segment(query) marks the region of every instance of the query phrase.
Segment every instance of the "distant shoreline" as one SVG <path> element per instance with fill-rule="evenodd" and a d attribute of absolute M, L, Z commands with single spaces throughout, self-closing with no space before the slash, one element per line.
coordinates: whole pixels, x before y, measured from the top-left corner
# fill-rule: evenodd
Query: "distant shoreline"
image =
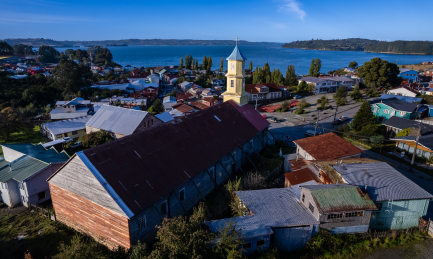
<path fill-rule="evenodd" d="M 280 47 L 282 48 L 293 49 L 310 50 L 329 51 L 349 52 L 356 52 L 375 53 L 383 54 L 402 55 L 428 55 L 430 54 L 418 53 L 406 53 L 388 52 L 378 52 L 374 51 L 358 50 L 341 50 L 323 49 L 304 48 L 285 47 Z"/>

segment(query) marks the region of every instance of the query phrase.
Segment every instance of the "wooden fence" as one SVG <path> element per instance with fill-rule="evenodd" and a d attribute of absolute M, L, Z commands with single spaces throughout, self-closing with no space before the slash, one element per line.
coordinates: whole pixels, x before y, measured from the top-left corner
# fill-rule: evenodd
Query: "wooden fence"
<path fill-rule="evenodd" d="M 44 216 L 49 218 L 54 221 L 56 220 L 54 212 L 47 209 L 41 207 L 36 204 L 30 204 L 29 202 L 29 212 L 32 208 L 38 213 L 39 213 Z"/>
<path fill-rule="evenodd" d="M 429 219 L 428 224 L 428 226 L 427 231 L 430 236 L 433 237 L 433 221 Z"/>

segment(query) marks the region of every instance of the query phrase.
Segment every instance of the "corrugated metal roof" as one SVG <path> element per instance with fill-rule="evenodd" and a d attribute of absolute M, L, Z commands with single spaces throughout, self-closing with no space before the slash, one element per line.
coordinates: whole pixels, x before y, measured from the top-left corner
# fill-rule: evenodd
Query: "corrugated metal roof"
<path fill-rule="evenodd" d="M 433 135 L 427 135 L 425 136 L 420 136 L 418 141 L 418 145 L 420 145 L 426 148 L 431 150 L 433 153 Z M 405 137 L 401 137 L 391 138 L 390 140 L 402 141 L 415 142 L 417 137 L 415 136 L 403 136 Z"/>
<path fill-rule="evenodd" d="M 69 158 L 69 157 L 65 151 L 58 153 L 54 148 L 46 149 L 40 144 L 35 145 L 31 144 L 12 144 L 3 143 L 1 146 L 9 148 L 19 152 L 23 154 L 24 155 L 28 155 L 32 157 L 47 163 L 53 163 L 66 162 Z"/>
<path fill-rule="evenodd" d="M 133 133 L 149 112 L 133 110 L 114 106 L 102 105 L 98 111 L 86 124 L 86 126 L 95 127 L 93 128 L 102 129 L 111 132 L 117 133 L 125 135 L 129 135 Z"/>
<path fill-rule="evenodd" d="M 349 156 L 357 154 L 362 153 L 362 150 L 357 147 L 344 139 L 331 132 L 332 133 L 328 133 L 312 137 L 305 138 L 293 141 L 298 145 L 314 158 L 314 159 L 319 160 L 331 159 Z"/>
<path fill-rule="evenodd" d="M 10 163 L 4 160 L 0 162 L 0 182 L 5 182 L 11 179 L 14 179 L 18 181 L 23 181 L 50 165 L 51 164 L 36 159 L 26 155 L 21 157 L 14 161 Z M 12 171 L 9 171 L 11 167 Z"/>
<path fill-rule="evenodd" d="M 85 117 L 80 117 L 72 119 L 58 121 L 54 122 L 46 123 L 43 124 L 51 133 L 55 135 L 57 134 L 61 134 L 79 130 L 84 129 L 85 129 L 85 124 L 90 120 L 91 116 L 83 116 Z"/>
<path fill-rule="evenodd" d="M 429 193 L 416 184 L 385 162 L 379 162 L 381 163 L 357 164 L 352 164 L 344 165 L 344 169 L 338 166 L 334 166 L 334 169 L 341 173 L 344 181 L 350 184 L 359 186 L 360 188 L 364 188 L 367 184 L 367 192 L 373 201 L 405 200 L 424 199 L 429 199 L 433 198 L 433 195 Z"/>
<path fill-rule="evenodd" d="M 239 49 L 237 45 L 236 45 L 232 53 L 231 54 L 226 60 L 234 60 L 243 61 L 247 60 L 247 58 L 243 56 Z"/>
<path fill-rule="evenodd" d="M 173 116 L 168 112 L 163 112 L 165 113 L 158 114 L 154 116 L 156 117 L 161 120 L 161 121 L 166 122 L 174 120 Z"/>
<path fill-rule="evenodd" d="M 246 104 L 242 106 L 237 105 L 235 102 L 228 102 L 233 105 L 232 106 L 242 114 L 250 123 L 254 125 L 255 128 L 259 131 L 261 131 L 268 127 L 270 124 L 267 120 L 263 118 L 261 114 L 255 110 L 248 104 Z"/>
<path fill-rule="evenodd" d="M 377 209 L 372 200 L 368 196 L 367 194 L 363 194 L 359 188 L 360 187 L 344 184 L 329 184 L 325 185 L 313 185 L 305 186 L 301 185 L 301 188 L 309 189 L 311 193 L 320 213 L 340 212 L 347 211 L 372 210 L 377 210 Z"/>
<path fill-rule="evenodd" d="M 217 232 L 220 228 L 224 228 L 229 221 L 236 224 L 236 228 L 240 231 L 243 237 L 248 238 L 258 236 L 269 235 L 273 233 L 272 228 L 283 227 L 289 227 L 311 225 L 316 225 L 320 223 L 299 201 L 298 192 L 294 187 L 289 188 L 282 188 L 268 189 L 249 191 L 240 191 L 236 193 L 245 205 L 252 211 L 253 215 L 225 219 L 206 222 L 212 232 Z"/>
<path fill-rule="evenodd" d="M 284 174 L 286 179 L 290 182 L 291 185 L 296 185 L 300 184 L 313 180 L 318 183 L 321 183 L 320 179 L 308 168 L 303 168 L 305 169 L 300 169 L 295 171 L 289 172 Z"/>
<path fill-rule="evenodd" d="M 423 123 L 411 120 L 410 120 L 396 116 L 393 116 L 387 120 L 382 124 L 384 125 L 403 130 L 403 129 L 412 128 L 410 127 L 416 128 L 420 127 L 423 135 L 429 134 L 433 133 L 433 125 Z"/>
<path fill-rule="evenodd" d="M 170 122 L 159 124 L 136 133 L 84 151 L 89 160 L 127 205 L 135 214 L 140 212 L 152 204 L 207 168 L 221 158 L 259 133 L 250 121 L 234 108 L 234 104 L 229 101 L 189 115 L 176 118 Z"/>

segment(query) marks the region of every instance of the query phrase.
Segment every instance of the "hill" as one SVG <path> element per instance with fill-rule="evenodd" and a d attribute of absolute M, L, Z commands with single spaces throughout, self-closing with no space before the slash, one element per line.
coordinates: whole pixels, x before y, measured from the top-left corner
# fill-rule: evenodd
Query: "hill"
<path fill-rule="evenodd" d="M 19 39 L 15 39 L 7 38 L 9 39 L 4 39 L 9 45 L 13 46 L 16 44 L 21 44 L 33 46 L 47 45 L 55 47 L 89 46 L 93 45 L 112 46 L 140 45 L 234 45 L 236 41 L 232 40 L 204 40 L 182 39 L 134 39 L 114 40 L 92 41 L 58 41 L 50 39 L 38 38 Z M 280 45 L 280 43 L 270 42 L 257 42 L 239 41 L 239 44 L 246 45 Z"/>
<path fill-rule="evenodd" d="M 285 43 L 280 47 L 287 48 L 293 48 L 315 50 L 351 51 L 358 51 L 382 53 L 401 54 L 433 55 L 433 42 L 429 41 L 398 41 L 390 42 L 356 38 L 351 38 L 347 39 L 327 40 L 315 40 L 313 39 L 309 41 L 296 41 L 289 43 Z"/>

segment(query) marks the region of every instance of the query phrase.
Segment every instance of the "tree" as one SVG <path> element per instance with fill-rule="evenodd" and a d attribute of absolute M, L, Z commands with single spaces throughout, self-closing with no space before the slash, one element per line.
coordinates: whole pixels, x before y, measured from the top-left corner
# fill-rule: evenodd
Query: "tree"
<path fill-rule="evenodd" d="M 148 112 L 152 114 L 153 115 L 159 114 L 165 112 L 165 109 L 160 99 L 156 99 L 153 105 L 150 107 Z"/>
<path fill-rule="evenodd" d="M 111 141 L 113 140 L 113 138 L 109 132 L 104 130 L 99 130 L 101 131 L 92 132 L 81 137 L 79 139 L 82 143 L 83 147 L 88 148 L 95 147 Z"/>
<path fill-rule="evenodd" d="M 5 142 L 9 141 L 10 135 L 12 133 L 19 130 L 23 126 L 24 122 L 23 123 L 22 114 L 16 109 L 11 108 L 13 107 L 8 107 L 3 109 L 0 113 L 0 133 Z"/>
<path fill-rule="evenodd" d="M 284 81 L 284 85 L 287 86 L 294 86 L 298 85 L 298 79 L 295 73 L 295 67 L 292 65 L 288 65 L 286 73 L 286 76 Z"/>
<path fill-rule="evenodd" d="M 37 53 L 39 56 L 38 58 L 39 62 L 52 63 L 57 63 L 59 58 L 60 54 L 55 48 L 45 45 L 41 45 L 43 46 L 40 46 Z"/>
<path fill-rule="evenodd" d="M 14 53 L 14 49 L 5 41 L 0 41 L 0 54 L 12 54 Z"/>
<path fill-rule="evenodd" d="M 350 61 L 349 67 L 353 69 L 356 69 L 358 67 L 358 63 L 356 61 L 352 61 L 351 63 Z"/>
<path fill-rule="evenodd" d="M 198 63 L 198 59 L 196 59 L 196 62 L 195 67 L 197 71 L 199 66 Z"/>
<path fill-rule="evenodd" d="M 208 57 L 204 56 L 201 68 L 202 70 L 206 70 L 207 68 L 207 58 Z"/>
<path fill-rule="evenodd" d="M 315 62 L 315 67 L 314 69 L 315 77 L 318 77 L 320 75 L 321 65 L 321 61 L 320 59 L 316 59 Z"/>
<path fill-rule="evenodd" d="M 191 69 L 191 67 L 188 67 L 189 61 L 189 55 L 186 55 L 185 60 L 185 69 Z M 181 56 L 181 66 L 183 66 L 183 61 Z M 180 70 L 183 68 L 179 69 Z"/>
<path fill-rule="evenodd" d="M 302 81 L 297 87 L 297 92 L 304 92 L 308 91 L 308 84 L 304 81 Z"/>
<path fill-rule="evenodd" d="M 208 57 L 207 62 L 207 66 L 206 70 L 209 71 L 211 70 L 212 66 L 212 58 L 210 57 Z"/>
<path fill-rule="evenodd" d="M 362 94 L 359 88 L 359 85 L 356 85 L 353 91 L 350 95 L 354 100 L 357 100 L 362 98 Z"/>
<path fill-rule="evenodd" d="M 336 99 L 341 98 L 346 98 L 347 96 L 347 90 L 345 86 L 340 86 L 337 90 L 336 94 L 335 95 Z"/>
<path fill-rule="evenodd" d="M 315 77 L 315 61 L 316 60 L 312 59 L 309 70 L 309 76 Z"/>
<path fill-rule="evenodd" d="M 408 136 L 411 130 L 411 128 L 407 128 L 407 129 L 402 130 L 396 134 L 396 137 L 401 137 Z"/>
<path fill-rule="evenodd" d="M 249 65 L 249 69 L 251 72 L 253 68 L 252 61 L 250 61 Z"/>
<path fill-rule="evenodd" d="M 363 102 L 360 108 L 356 114 L 355 114 L 353 122 L 356 130 L 361 130 L 364 126 L 377 123 L 376 122 L 376 118 L 373 114 L 371 110 L 370 103 L 365 101 L 366 102 Z"/>
<path fill-rule="evenodd" d="M 61 60 L 59 64 L 53 69 L 53 77 L 55 80 L 54 84 L 57 88 L 62 90 L 64 93 L 71 92 L 75 93 L 83 89 L 87 91 L 86 88 L 90 86 L 92 82 L 93 73 L 90 71 L 90 67 L 83 65 L 79 65 L 71 60 Z"/>
<path fill-rule="evenodd" d="M 224 60 L 222 56 L 220 63 L 220 72 L 223 72 Z"/>
<path fill-rule="evenodd" d="M 180 60 L 180 64 L 178 68 L 179 71 L 183 69 L 183 57 L 181 57 Z"/>
<path fill-rule="evenodd" d="M 21 44 L 17 44 L 13 46 L 14 53 L 17 54 L 31 55 L 35 55 L 35 51 L 34 53 L 32 46 L 25 45 Z"/>
<path fill-rule="evenodd" d="M 97 65 L 103 65 L 108 64 L 112 62 L 113 57 L 109 49 L 107 48 L 105 48 L 99 45 L 95 45 L 97 46 L 92 46 L 87 49 L 88 56 L 91 58 L 92 62 L 96 64 Z"/>
<path fill-rule="evenodd" d="M 383 60 L 380 58 L 372 58 L 370 62 L 365 62 L 364 65 L 358 68 L 358 76 L 363 79 L 365 84 L 369 86 L 372 82 L 377 86 L 391 87 L 399 85 L 401 82 L 401 78 L 397 76 L 400 72 L 398 66 L 394 63 L 390 63 L 389 61 Z"/>

